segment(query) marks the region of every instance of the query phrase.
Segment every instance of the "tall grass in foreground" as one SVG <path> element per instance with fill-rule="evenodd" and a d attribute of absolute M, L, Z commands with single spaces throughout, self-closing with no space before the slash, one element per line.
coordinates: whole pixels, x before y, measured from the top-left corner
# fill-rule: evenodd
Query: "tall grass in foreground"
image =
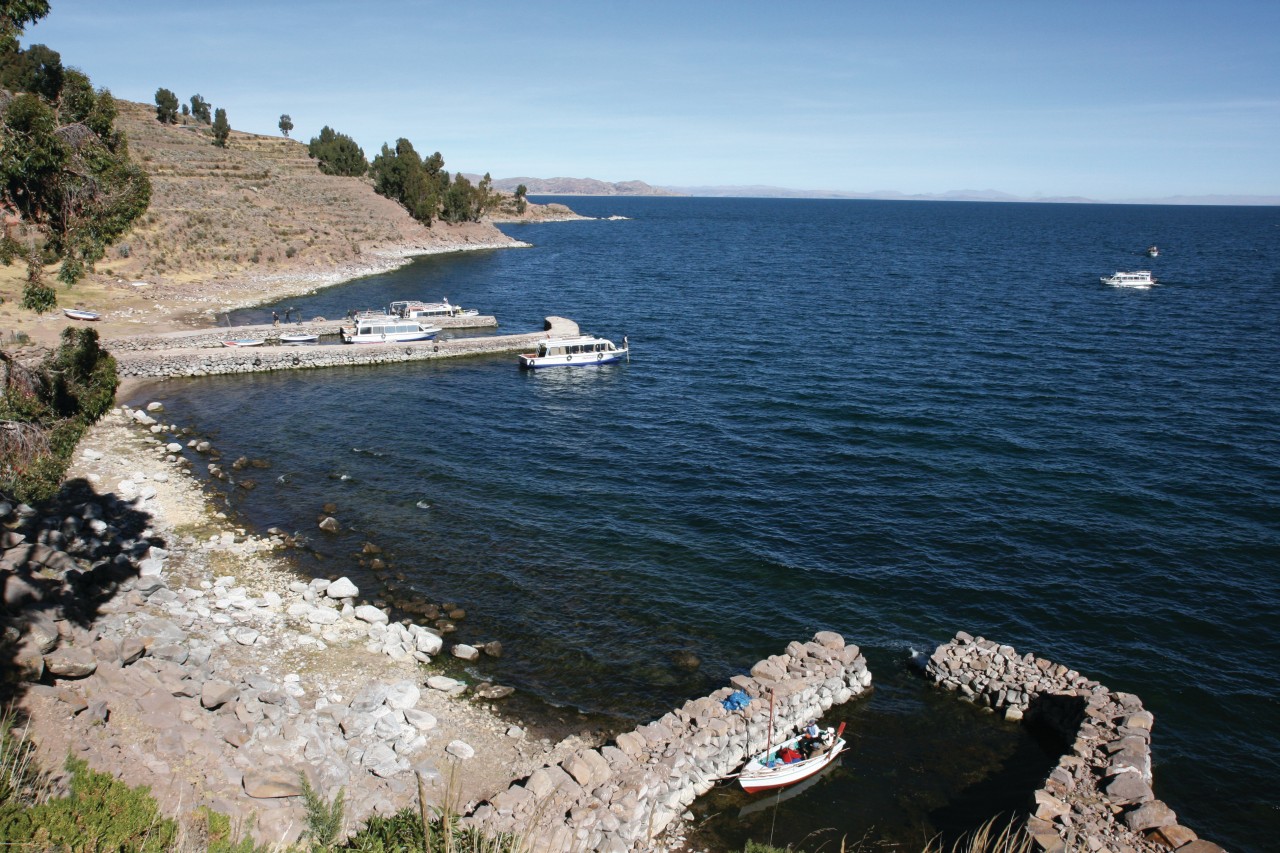
<path fill-rule="evenodd" d="M 1030 853 L 1034 850 L 1032 837 L 1022 829 L 1020 822 L 1012 818 L 1001 828 L 997 830 L 998 815 L 991 818 L 971 832 L 964 835 L 949 847 L 944 846 L 935 838 L 924 847 L 921 853 Z M 748 841 L 742 853 L 802 853 L 800 849 L 790 847 L 780 848 L 766 844 Z M 838 853 L 861 853 L 869 849 L 878 849 L 880 845 L 859 841 L 850 845 L 847 840 L 841 840 Z"/>

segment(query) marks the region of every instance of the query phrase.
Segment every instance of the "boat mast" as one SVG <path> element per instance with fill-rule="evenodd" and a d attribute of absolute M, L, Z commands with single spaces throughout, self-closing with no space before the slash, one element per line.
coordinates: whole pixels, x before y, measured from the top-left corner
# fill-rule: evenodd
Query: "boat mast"
<path fill-rule="evenodd" d="M 770 698 L 769 721 L 767 732 L 767 746 L 765 756 L 765 765 L 769 767 L 769 757 L 772 750 L 772 733 L 774 718 L 774 690 L 770 689 Z"/>

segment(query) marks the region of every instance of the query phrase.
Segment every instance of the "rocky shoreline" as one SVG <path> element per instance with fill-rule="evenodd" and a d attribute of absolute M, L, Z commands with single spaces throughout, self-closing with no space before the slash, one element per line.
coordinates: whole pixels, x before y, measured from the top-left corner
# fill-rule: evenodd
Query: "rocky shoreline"
<path fill-rule="evenodd" d="M 57 771 L 70 754 L 133 785 L 146 784 L 168 814 L 180 814 L 207 803 L 260 843 L 290 843 L 307 826 L 299 788 L 302 776 L 326 799 L 344 790 L 348 829 L 373 814 L 387 814 L 416 803 L 420 778 L 431 804 L 466 809 L 506 788 L 510 781 L 589 745 L 581 736 L 550 743 L 482 703 L 499 700 L 508 690 L 438 674 L 424 679 L 420 667 L 442 654 L 474 661 L 482 650 L 448 642 L 435 628 L 391 621 L 386 610 L 363 601 L 347 578 L 303 580 L 289 568 L 284 535 L 253 536 L 211 508 L 177 444 L 153 415 L 117 408 L 92 429 L 78 449 L 59 510 L 41 515 L 28 507 L 0 506 L 4 528 L 0 566 L 12 667 L 24 682 L 8 686 L 46 769 Z"/>

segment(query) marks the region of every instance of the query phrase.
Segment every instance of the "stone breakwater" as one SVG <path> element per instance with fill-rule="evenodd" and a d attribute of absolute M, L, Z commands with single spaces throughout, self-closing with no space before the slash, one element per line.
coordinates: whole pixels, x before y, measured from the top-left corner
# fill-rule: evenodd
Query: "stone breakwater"
<path fill-rule="evenodd" d="M 525 334 L 476 337 L 394 344 L 367 344 L 335 346 L 277 346 L 227 347 L 220 345 L 226 334 L 196 338 L 196 344 L 185 338 L 172 337 L 173 348 L 156 348 L 152 344 L 153 335 L 140 345 L 131 345 L 132 339 L 109 341 L 106 345 L 116 359 L 118 374 L 123 377 L 155 379 L 390 363 L 531 350 L 537 342 L 548 337 L 579 335 L 577 324 L 564 318 L 547 317 L 545 331 Z M 237 327 L 238 335 L 246 327 Z M 176 333 L 187 337 L 193 333 Z"/>
<path fill-rule="evenodd" d="M 263 340 L 265 345 L 279 345 L 281 334 L 308 334 L 337 339 L 343 326 L 351 326 L 350 321 L 317 319 L 277 326 L 272 324 L 248 325 L 112 338 L 105 340 L 102 345 L 113 353 L 202 348 L 224 348 L 223 341 L 243 338 Z M 490 315 L 480 316 L 431 318 L 430 323 L 443 329 L 497 328 L 497 319 Z"/>
<path fill-rule="evenodd" d="M 1034 807 L 1026 828 L 1040 849 L 1053 853 L 1061 851 L 1166 851 L 1174 848 L 1182 853 L 1213 853 L 1222 849 L 1178 823 L 1175 813 L 1155 796 L 1152 789 L 1151 736 L 1154 718 L 1135 695 L 1113 691 L 1067 667 L 961 631 L 950 641 L 938 647 L 924 666 L 935 683 L 960 693 L 965 698 L 1003 713 L 1005 719 L 1040 725 L 1072 745 L 1034 795 Z"/>
<path fill-rule="evenodd" d="M 598 749 L 585 748 L 556 765 L 545 766 L 475 810 L 465 821 L 489 832 L 518 833 L 534 850 L 576 850 L 639 851 L 655 849 L 654 839 L 695 800 L 749 758 L 765 749 L 769 741 L 770 693 L 774 704 L 774 741 L 825 711 L 868 690 L 872 679 L 861 651 L 834 632 L 820 632 L 808 643 L 791 642 L 784 653 L 756 663 L 749 675 L 734 676 L 730 686 L 689 702 L 657 720 L 617 736 L 614 742 Z M 751 701 L 744 710 L 729 710 L 723 702 L 735 691 L 745 692 Z"/>

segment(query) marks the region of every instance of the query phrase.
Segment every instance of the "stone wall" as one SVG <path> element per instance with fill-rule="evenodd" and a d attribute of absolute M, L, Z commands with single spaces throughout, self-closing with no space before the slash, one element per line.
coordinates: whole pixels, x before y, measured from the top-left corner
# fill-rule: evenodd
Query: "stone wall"
<path fill-rule="evenodd" d="M 1045 727 L 1071 745 L 1035 795 L 1027 829 L 1040 849 L 1051 852 L 1083 850 L 1180 851 L 1184 853 L 1211 853 L 1222 848 L 1197 838 L 1196 832 L 1178 824 L 1175 813 L 1152 792 L 1151 735 L 1154 717 L 1134 694 L 1115 692 L 1069 668 L 961 631 L 949 642 L 938 647 L 925 665 L 925 671 L 940 686 L 959 692 L 965 698 L 998 711 L 1008 720 L 1025 720 Z"/>
<path fill-rule="evenodd" d="M 657 720 L 617 736 L 615 742 L 597 749 L 585 749 L 557 765 L 543 767 L 477 809 L 464 820 L 489 832 L 518 832 L 534 850 L 637 851 L 652 849 L 653 840 L 698 797 L 768 745 L 770 691 L 774 699 L 774 741 L 830 708 L 866 691 L 872 678 L 858 647 L 848 646 L 839 634 L 821 631 L 808 643 L 792 642 L 784 654 L 771 656 L 711 695 L 690 701 Z M 727 710 L 723 703 L 736 689 L 745 692 L 752 700 L 744 710 Z"/>
<path fill-rule="evenodd" d="M 545 331 L 525 334 L 463 338 L 394 344 L 368 344 L 333 346 L 287 346 L 225 347 L 220 343 L 227 333 L 210 337 L 209 332 L 187 333 L 164 337 L 170 347 L 160 348 L 152 346 L 156 338 L 133 338 L 107 342 L 106 346 L 116 358 L 119 376 L 154 379 L 403 362 L 493 353 L 526 351 L 548 336 L 571 336 L 579 334 L 577 323 L 564 318 L 547 317 Z M 255 327 L 236 327 L 239 334 Z"/>
<path fill-rule="evenodd" d="M 278 344 L 280 334 L 310 334 L 337 337 L 343 325 L 350 325 L 350 321 L 317 319 L 280 325 L 266 324 L 215 328 L 114 338 L 104 341 L 103 346 L 114 353 L 199 348 L 222 348 L 224 340 L 240 338 L 261 338 L 268 344 Z M 468 316 L 470 317 L 430 318 L 430 324 L 445 329 L 484 328 L 496 328 L 499 324 L 494 316 Z"/>

